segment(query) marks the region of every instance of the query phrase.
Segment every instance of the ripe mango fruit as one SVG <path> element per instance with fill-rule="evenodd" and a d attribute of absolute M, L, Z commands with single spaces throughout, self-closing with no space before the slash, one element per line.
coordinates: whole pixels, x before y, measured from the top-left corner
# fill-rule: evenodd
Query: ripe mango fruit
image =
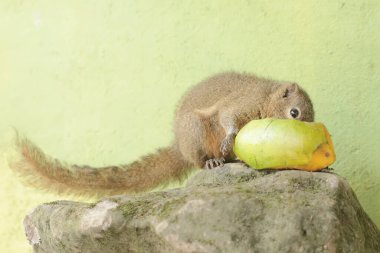
<path fill-rule="evenodd" d="M 251 167 L 257 169 L 283 169 L 290 168 L 311 171 L 317 171 L 325 168 L 334 163 L 336 157 L 331 137 L 326 127 L 321 123 L 307 122 L 291 119 L 280 119 L 266 118 L 268 119 L 255 120 L 251 121 L 242 128 L 238 133 L 235 139 L 234 148 L 235 155 Z"/>

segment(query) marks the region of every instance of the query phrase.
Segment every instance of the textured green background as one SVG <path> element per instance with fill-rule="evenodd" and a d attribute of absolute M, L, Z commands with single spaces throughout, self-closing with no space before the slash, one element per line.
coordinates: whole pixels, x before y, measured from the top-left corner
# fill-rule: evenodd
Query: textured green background
<path fill-rule="evenodd" d="M 154 1 L 119 1 L 111 0 L 89 1 L 45 1 L 1 0 L 0 5 L 0 105 L 1 111 L 0 132 L 2 149 L 7 149 L 6 137 L 11 125 L 15 126 L 50 154 L 70 162 L 100 165 L 124 163 L 156 148 L 168 144 L 172 137 L 171 126 L 174 109 L 179 98 L 186 89 L 208 75 L 225 70 L 247 71 L 274 78 L 297 81 L 309 92 L 314 102 L 318 121 L 324 122 L 332 133 L 336 148 L 338 159 L 333 167 L 350 181 L 367 212 L 380 226 L 380 154 L 380 88 L 380 1 L 348 0 L 343 1 L 311 0 L 278 1 L 274 0 L 238 1 L 180 1 L 176 0 Z M 62 197 L 26 188 L 15 178 L 2 161 L 0 183 L 0 216 L 2 220 L 0 228 L 0 248 L 2 252 L 26 252 L 29 248 L 26 242 L 21 222 L 25 214 L 38 204 Z"/>

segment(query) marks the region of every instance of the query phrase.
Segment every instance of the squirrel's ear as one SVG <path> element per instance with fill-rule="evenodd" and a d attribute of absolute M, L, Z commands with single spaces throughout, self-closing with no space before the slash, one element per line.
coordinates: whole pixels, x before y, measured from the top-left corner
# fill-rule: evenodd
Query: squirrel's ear
<path fill-rule="evenodd" d="M 284 98 L 288 97 L 292 94 L 293 94 L 298 91 L 299 87 L 298 84 L 294 83 L 291 84 L 287 85 L 285 85 L 285 86 L 281 88 L 280 95 Z"/>

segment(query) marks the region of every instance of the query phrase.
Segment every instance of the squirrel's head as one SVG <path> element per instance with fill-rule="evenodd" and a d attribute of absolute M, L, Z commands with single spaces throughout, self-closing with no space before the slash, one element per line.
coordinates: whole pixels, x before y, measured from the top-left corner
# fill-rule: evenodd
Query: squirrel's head
<path fill-rule="evenodd" d="M 277 86 L 272 92 L 269 98 L 270 102 L 265 104 L 268 105 L 265 109 L 265 117 L 278 118 L 283 118 L 296 119 L 310 122 L 314 121 L 314 112 L 312 103 L 309 97 L 306 92 L 299 87 L 295 82 L 290 84 L 285 84 Z"/>

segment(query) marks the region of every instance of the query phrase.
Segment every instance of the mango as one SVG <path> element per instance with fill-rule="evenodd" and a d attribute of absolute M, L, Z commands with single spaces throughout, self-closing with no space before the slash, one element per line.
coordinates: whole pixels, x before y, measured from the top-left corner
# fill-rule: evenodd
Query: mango
<path fill-rule="evenodd" d="M 285 169 L 289 168 L 310 171 L 317 171 L 325 168 L 335 162 L 336 156 L 330 134 L 324 124 L 315 122 L 305 122 L 293 119 L 280 119 L 266 118 L 268 119 L 253 120 L 246 124 L 238 133 L 235 139 L 234 150 L 235 155 L 251 167 L 257 169 Z"/>

